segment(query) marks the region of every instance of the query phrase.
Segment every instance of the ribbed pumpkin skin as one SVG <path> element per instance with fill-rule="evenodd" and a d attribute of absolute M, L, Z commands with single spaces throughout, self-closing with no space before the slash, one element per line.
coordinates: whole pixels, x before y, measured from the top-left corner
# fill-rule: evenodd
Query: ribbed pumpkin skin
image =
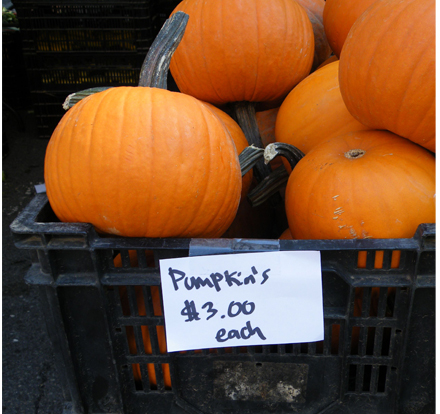
<path fill-rule="evenodd" d="M 249 145 L 247 140 L 242 130 L 235 120 L 232 118 L 225 112 L 211 104 L 204 102 L 204 104 L 208 106 L 208 108 L 218 116 L 224 124 L 229 132 L 233 141 L 235 145 L 238 156 Z M 248 171 L 242 178 L 242 188 L 241 197 L 242 199 L 246 196 L 249 191 L 253 178 L 253 170 Z"/>
<path fill-rule="evenodd" d="M 435 223 L 435 160 L 432 154 L 408 140 L 386 131 L 361 131 L 337 137 L 322 143 L 304 156 L 292 171 L 286 189 L 286 212 L 290 229 L 294 239 L 408 238 L 413 236 L 420 223 Z M 348 150 L 364 149 L 365 153 L 361 158 L 349 159 L 344 155 Z"/>
<path fill-rule="evenodd" d="M 350 113 L 362 123 L 376 129 L 386 129 L 411 140 L 435 152 L 435 0 L 380 0 L 370 7 L 353 26 L 343 48 L 340 59 L 340 87 L 342 96 Z"/>
<path fill-rule="evenodd" d="M 335 55 L 339 57 L 348 34 L 351 28 L 355 22 L 367 8 L 378 0 L 326 0 L 323 15 L 323 19 L 324 29 L 329 43 Z"/>
<path fill-rule="evenodd" d="M 309 73 L 312 65 L 314 52 L 314 41 L 312 25 L 303 7 L 293 0 L 184 0 L 176 8 L 174 12 L 179 10 L 189 14 L 189 21 L 182 40 L 171 60 L 170 70 L 181 92 L 194 96 L 201 100 L 215 104 L 241 101 L 260 102 L 274 101 L 285 96 L 295 85 Z"/>
<path fill-rule="evenodd" d="M 354 131 L 371 129 L 356 120 L 347 109 L 340 93 L 338 75 L 339 61 L 335 61 L 312 73 L 292 90 L 283 102 L 279 110 L 275 126 L 275 136 L 277 141 L 290 144 L 307 153 L 318 144 L 333 137 Z"/>
<path fill-rule="evenodd" d="M 90 222 L 101 232 L 131 237 L 219 237 L 234 219 L 240 199 L 241 174 L 235 147 L 225 127 L 204 104 L 189 96 L 156 88 L 118 87 L 85 98 L 67 112 L 55 130 L 48 145 L 45 160 L 45 180 L 49 201 L 55 213 L 62 222 Z"/>
<path fill-rule="evenodd" d="M 312 24 L 314 35 L 315 50 L 314 51 L 314 58 L 312 67 L 312 71 L 316 69 L 320 65 L 331 55 L 332 51 L 326 36 L 323 21 L 323 13 L 325 5 L 325 0 L 295 0 L 302 6 L 303 6 Z"/>

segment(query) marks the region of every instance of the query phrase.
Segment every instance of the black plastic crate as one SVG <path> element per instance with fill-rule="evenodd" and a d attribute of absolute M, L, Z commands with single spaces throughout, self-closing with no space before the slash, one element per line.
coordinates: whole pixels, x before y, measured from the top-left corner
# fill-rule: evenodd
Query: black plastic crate
<path fill-rule="evenodd" d="M 11 225 L 17 248 L 30 250 L 33 263 L 26 277 L 27 282 L 39 289 L 49 334 L 52 341 L 66 399 L 72 413 L 115 413 L 136 414 L 147 413 L 277 413 L 357 413 L 410 414 L 435 413 L 435 225 L 421 224 L 412 239 L 316 240 L 198 239 L 157 239 L 102 237 L 88 224 L 58 222 L 44 194 L 38 194 Z M 160 300 L 160 276 L 158 267 L 159 259 L 221 253 L 236 253 L 280 250 L 319 250 L 322 262 L 325 340 L 315 343 L 238 347 L 170 353 L 164 349 L 164 321 Z M 273 392 L 281 380 L 297 390 L 287 395 Z M 273 315 L 275 324 L 279 315 Z"/>
<path fill-rule="evenodd" d="M 37 1 L 15 0 L 14 4 L 23 34 L 23 48 L 26 53 L 69 52 L 138 52 L 146 53 L 156 34 L 156 19 L 151 0 L 111 1 Z"/>

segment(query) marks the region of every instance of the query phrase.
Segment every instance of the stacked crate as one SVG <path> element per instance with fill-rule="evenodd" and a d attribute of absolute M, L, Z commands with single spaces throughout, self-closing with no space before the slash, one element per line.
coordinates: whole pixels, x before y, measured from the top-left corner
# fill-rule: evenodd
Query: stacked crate
<path fill-rule="evenodd" d="M 49 0 L 15 0 L 14 4 L 19 19 L 28 79 L 40 137 L 49 138 L 64 113 L 62 105 L 66 97 L 70 94 L 90 87 L 111 86 L 137 86 L 141 65 L 158 29 L 158 21 L 152 0 L 101 1 L 79 0 L 61 1 Z"/>

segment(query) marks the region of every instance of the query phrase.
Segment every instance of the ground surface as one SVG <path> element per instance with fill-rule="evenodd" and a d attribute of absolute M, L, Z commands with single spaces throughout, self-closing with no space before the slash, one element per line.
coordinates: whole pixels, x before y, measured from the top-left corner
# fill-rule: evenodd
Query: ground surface
<path fill-rule="evenodd" d="M 3 109 L 3 163 L 2 168 L 5 175 L 2 192 L 3 234 L 2 254 L 3 261 L 2 286 L 3 324 L 2 359 L 3 378 L 2 414 L 61 414 L 63 410 L 63 398 L 53 357 L 51 345 L 48 338 L 41 308 L 35 288 L 26 284 L 24 278 L 31 263 L 28 252 L 15 248 L 9 226 L 21 210 L 25 207 L 35 194 L 34 186 L 43 182 L 43 169 L 45 149 L 48 141 L 37 137 L 34 115 L 26 111 L 19 112 L 22 123 L 11 113 Z"/>

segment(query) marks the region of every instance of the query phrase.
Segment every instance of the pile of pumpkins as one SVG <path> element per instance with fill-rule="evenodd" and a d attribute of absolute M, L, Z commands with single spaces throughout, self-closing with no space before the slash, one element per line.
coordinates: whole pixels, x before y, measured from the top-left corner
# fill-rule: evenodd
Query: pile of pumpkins
<path fill-rule="evenodd" d="M 180 92 L 150 86 L 116 87 L 88 96 L 69 109 L 55 130 L 48 144 L 45 161 L 45 180 L 50 206 L 61 221 L 93 223 L 98 232 L 128 237 L 222 237 L 233 222 L 253 182 L 252 171 L 242 176 L 238 156 L 248 144 L 241 128 L 225 109 L 235 102 L 249 102 L 254 106 L 263 146 L 275 141 L 291 144 L 306 154 L 292 170 L 284 160 L 277 160 L 290 173 L 284 195 L 289 237 L 300 239 L 404 238 L 413 236 L 419 223 L 435 223 L 435 0 L 183 0 L 172 13 L 184 12 L 189 18 L 183 37 L 171 59 L 170 70 Z"/>

